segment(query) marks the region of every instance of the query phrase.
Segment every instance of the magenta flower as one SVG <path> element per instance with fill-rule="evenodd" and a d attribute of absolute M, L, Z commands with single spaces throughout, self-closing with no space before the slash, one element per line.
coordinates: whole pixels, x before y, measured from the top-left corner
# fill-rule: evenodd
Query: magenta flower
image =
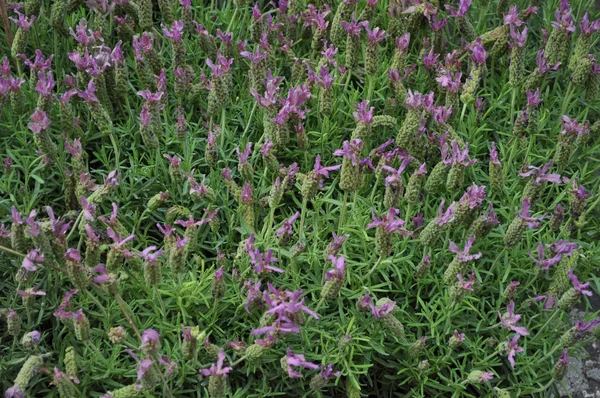
<path fill-rule="evenodd" d="M 552 22 L 552 27 L 557 30 L 561 30 L 568 33 L 572 33 L 576 30 L 574 22 L 572 16 L 572 11 L 569 5 L 569 0 L 561 0 L 560 7 L 556 10 L 555 15 L 555 21 Z"/>
<path fill-rule="evenodd" d="M 110 274 L 108 270 L 102 265 L 98 265 L 91 270 L 99 274 L 99 276 L 94 277 L 93 281 L 100 284 L 105 283 L 111 284 L 115 282 L 116 281 L 115 276 Z"/>
<path fill-rule="evenodd" d="M 91 104 L 99 102 L 96 96 L 96 88 L 94 83 L 92 79 L 91 79 L 88 84 L 87 89 L 83 91 L 78 89 L 77 93 L 80 98 L 84 100 L 87 104 Z"/>
<path fill-rule="evenodd" d="M 216 64 L 208 58 L 206 59 L 206 63 L 212 70 L 215 77 L 220 77 L 228 73 L 230 70 L 234 60 L 234 58 L 229 59 L 229 60 L 224 57 L 220 52 L 217 53 Z"/>
<path fill-rule="evenodd" d="M 103 216 L 99 216 L 98 219 L 108 225 L 114 227 L 118 224 L 118 206 L 114 201 L 112 204 L 112 211 L 109 218 L 107 218 Z"/>
<path fill-rule="evenodd" d="M 248 160 L 251 154 L 251 150 L 252 144 L 250 141 L 249 143 L 247 143 L 245 148 L 243 152 L 242 151 L 241 152 L 239 147 L 236 148 L 236 152 L 238 156 L 238 159 L 240 164 L 244 164 L 248 163 Z"/>
<path fill-rule="evenodd" d="M 66 319 L 74 316 L 74 312 L 67 311 L 70 306 L 70 301 L 74 295 L 78 293 L 78 289 L 73 289 L 75 290 L 68 291 L 62 301 L 57 310 L 53 315 L 60 319 Z"/>
<path fill-rule="evenodd" d="M 511 5 L 508 12 L 504 14 L 503 21 L 504 25 L 516 26 L 517 27 L 521 26 L 524 22 L 519 19 L 519 15 L 518 10 L 516 5 Z"/>
<path fill-rule="evenodd" d="M 28 271 L 33 272 L 39 268 L 35 265 L 36 263 L 40 264 L 44 262 L 44 255 L 38 249 L 33 249 L 28 252 L 26 256 L 23 260 L 22 267 Z"/>
<path fill-rule="evenodd" d="M 277 230 L 276 233 L 277 236 L 286 235 L 291 235 L 293 232 L 292 226 L 294 222 L 299 218 L 300 212 L 296 212 L 296 213 L 289 218 L 289 219 L 284 221 L 282 227 Z"/>
<path fill-rule="evenodd" d="M 456 10 L 452 7 L 446 3 L 445 7 L 450 13 L 451 16 L 456 17 L 464 17 L 468 11 L 471 5 L 471 0 L 460 0 L 458 10 Z"/>
<path fill-rule="evenodd" d="M 227 32 L 225 33 L 223 32 L 219 29 L 217 29 L 217 33 L 216 36 L 226 45 L 232 45 L 233 43 L 233 33 L 231 32 Z"/>
<path fill-rule="evenodd" d="M 364 123 L 365 125 L 369 125 L 373 123 L 374 111 L 374 107 L 368 107 L 369 103 L 369 100 L 363 100 L 362 102 L 356 105 L 356 110 L 353 114 L 354 118 L 357 123 Z"/>
<path fill-rule="evenodd" d="M 34 15 L 27 17 L 18 11 L 16 9 L 15 12 L 18 16 L 18 19 L 11 17 L 8 18 L 20 28 L 25 31 L 29 31 L 32 25 L 36 18 L 36 16 Z"/>
<path fill-rule="evenodd" d="M 8 388 L 5 392 L 5 398 L 25 398 L 25 394 L 18 385 L 13 385 L 12 387 Z"/>
<path fill-rule="evenodd" d="M 335 79 L 330 73 L 330 69 L 322 65 L 319 70 L 319 75 L 317 75 L 308 67 L 309 81 L 317 83 L 325 89 L 330 89 L 333 84 Z"/>
<path fill-rule="evenodd" d="M 132 234 L 125 238 L 122 238 L 118 235 L 116 233 L 111 227 L 107 227 L 107 232 L 108 236 L 112 239 L 114 243 L 111 247 L 112 249 L 117 250 L 122 250 L 125 244 L 126 244 L 135 238 L 136 235 Z M 125 251 L 124 250 L 125 254 L 129 255 L 129 251 Z"/>
<path fill-rule="evenodd" d="M 534 258 L 531 252 L 529 254 L 530 258 L 532 259 L 534 263 L 538 265 L 542 270 L 547 271 L 551 268 L 550 267 L 558 263 L 562 259 L 562 255 L 558 254 L 553 257 L 546 259 L 545 256 L 544 244 L 539 242 L 536 250 L 539 258 L 539 260 Z"/>
<path fill-rule="evenodd" d="M 333 156 L 342 156 L 350 160 L 353 166 L 358 167 L 359 163 L 359 157 L 364 145 L 363 141 L 359 139 L 355 139 L 351 141 L 353 142 L 348 141 L 344 141 L 342 149 L 338 149 L 333 152 Z"/>
<path fill-rule="evenodd" d="M 161 24 L 161 27 L 165 36 L 170 39 L 174 42 L 181 42 L 183 37 L 184 23 L 181 19 L 173 22 L 170 29 Z"/>
<path fill-rule="evenodd" d="M 278 262 L 278 259 L 272 256 L 272 250 L 270 249 L 266 251 L 266 253 L 262 254 L 259 249 L 254 248 L 248 252 L 251 262 L 254 266 L 253 268 L 256 273 L 259 274 L 265 273 L 271 271 L 279 273 L 284 273 L 284 270 L 270 265 L 270 264 Z"/>
<path fill-rule="evenodd" d="M 556 64 L 551 67 L 547 64 L 547 57 L 544 56 L 544 50 L 542 49 L 540 50 L 539 50 L 536 57 L 536 61 L 537 69 L 538 73 L 543 74 L 550 70 L 556 71 L 559 67 L 561 63 L 557 62 Z"/>
<path fill-rule="evenodd" d="M 463 278 L 462 274 L 458 273 L 457 276 L 458 281 L 458 286 L 462 289 L 466 291 L 473 291 L 473 286 L 476 280 L 475 277 L 474 273 L 469 274 L 468 276 L 469 280 L 468 281 Z"/>
<path fill-rule="evenodd" d="M 527 336 L 530 332 L 524 327 L 516 326 L 516 323 L 519 322 L 522 316 L 514 313 L 515 303 L 511 300 L 507 307 L 507 311 L 504 315 L 498 312 L 501 322 L 502 327 L 508 328 L 519 334 L 523 336 Z"/>
<path fill-rule="evenodd" d="M 34 133 L 38 134 L 47 129 L 51 123 L 51 122 L 46 113 L 38 108 L 36 108 L 35 112 L 29 117 L 33 122 L 28 124 L 28 128 Z"/>
<path fill-rule="evenodd" d="M 518 346 L 518 339 L 522 336 L 518 333 L 513 336 L 513 338 L 508 340 L 507 348 L 508 350 L 508 359 L 511 366 L 513 369 L 515 366 L 515 361 L 514 356 L 515 358 L 516 353 L 523 352 L 525 348 Z"/>
<path fill-rule="evenodd" d="M 325 280 L 337 279 L 342 280 L 344 279 L 346 266 L 344 256 L 336 257 L 331 255 L 327 258 L 333 263 L 334 269 L 330 270 L 325 273 Z"/>
<path fill-rule="evenodd" d="M 270 309 L 264 313 L 269 314 L 274 314 L 283 319 L 287 319 L 291 315 L 303 312 L 311 316 L 315 319 L 319 319 L 318 315 L 304 304 L 304 298 L 300 298 L 303 293 L 303 290 L 289 291 L 282 291 L 275 289 L 269 282 L 268 289 L 274 296 L 270 296 L 266 290 L 263 294 L 263 297 L 267 305 Z"/>
<path fill-rule="evenodd" d="M 331 11 L 327 5 L 323 11 L 317 10 L 313 4 L 309 4 L 307 7 L 307 11 L 302 13 L 302 17 L 305 21 L 304 26 L 307 27 L 312 26 L 320 30 L 325 31 L 330 23 L 324 19 Z"/>
<path fill-rule="evenodd" d="M 382 170 L 384 170 L 390 174 L 390 175 L 386 177 L 385 182 L 386 187 L 391 184 L 396 183 L 402 184 L 402 175 L 405 170 L 412 160 L 412 157 L 407 157 L 402 160 L 401 164 L 397 170 L 392 167 L 386 165 L 382 166 Z"/>
<path fill-rule="evenodd" d="M 582 283 L 580 283 L 577 277 L 574 273 L 572 269 L 571 268 L 568 272 L 568 276 L 572 283 L 573 284 L 573 288 L 581 295 L 591 296 L 593 295 L 592 291 L 588 290 L 585 289 L 590 286 L 590 282 Z"/>
<path fill-rule="evenodd" d="M 481 42 L 481 38 L 477 38 L 477 39 L 474 44 L 470 45 L 471 55 L 471 60 L 477 65 L 484 65 L 487 59 L 487 52 L 486 52 L 484 47 Z"/>
<path fill-rule="evenodd" d="M 517 211 L 517 216 L 523 220 L 529 228 L 538 228 L 543 217 L 531 217 L 529 212 L 530 208 L 530 198 L 525 198 L 522 202 L 522 207 L 521 212 Z"/>
<path fill-rule="evenodd" d="M 395 42 L 396 48 L 402 52 L 405 52 L 408 48 L 410 41 L 411 36 L 410 32 L 406 32 L 401 36 L 397 38 L 396 38 Z"/>
<path fill-rule="evenodd" d="M 490 156 L 490 160 L 493 164 L 500 165 L 501 163 L 499 159 L 498 153 L 495 142 L 492 142 L 491 147 Z"/>
<path fill-rule="evenodd" d="M 454 220 L 454 210 L 456 205 L 456 201 L 449 205 L 445 212 L 443 209 L 445 204 L 445 199 L 442 200 L 438 209 L 437 215 L 434 221 L 440 226 L 442 226 L 451 222 Z"/>
<path fill-rule="evenodd" d="M 586 12 L 583 17 L 582 20 L 579 25 L 581 31 L 584 35 L 588 36 L 594 33 L 595 31 L 600 30 L 600 20 L 597 20 L 591 23 L 589 21 L 589 14 Z"/>
<path fill-rule="evenodd" d="M 341 168 L 341 164 L 339 165 L 324 167 L 321 164 L 321 156 L 317 154 L 314 167 L 315 175 L 320 176 L 327 178 L 329 178 L 329 172 L 331 171 L 335 171 Z"/>
<path fill-rule="evenodd" d="M 461 150 L 456 140 L 452 140 L 451 145 L 452 150 L 449 154 L 449 157 L 446 159 L 444 159 L 444 163 L 450 166 L 454 164 L 458 164 L 464 166 L 462 167 L 467 167 L 477 163 L 477 159 L 469 159 L 469 146 L 467 142 L 465 145 L 465 149 Z"/>
<path fill-rule="evenodd" d="M 540 97 L 540 92 L 538 87 L 534 93 L 533 91 L 533 93 L 529 90 L 526 91 L 527 101 L 528 107 L 532 108 L 536 108 L 541 104 L 542 100 Z"/>
<path fill-rule="evenodd" d="M 485 190 L 486 186 L 477 186 L 474 182 L 473 185 L 468 188 L 459 201 L 459 206 L 465 205 L 471 210 L 475 209 L 481 206 L 486 197 Z M 492 208 L 492 214 L 493 212 L 493 206 Z"/>
<path fill-rule="evenodd" d="M 390 36 L 384 32 L 381 28 L 377 27 L 373 28 L 372 31 L 369 27 L 369 23 L 366 20 L 363 26 L 366 32 L 367 32 L 368 44 L 371 46 L 377 45 L 380 42 L 386 39 L 386 38 Z"/>
<path fill-rule="evenodd" d="M 347 32 L 349 36 L 359 37 L 362 31 L 362 29 L 365 25 L 365 21 L 358 22 L 355 18 L 354 14 L 350 22 L 343 21 L 340 23 L 343 29 Z"/>
<path fill-rule="evenodd" d="M 257 64 L 264 60 L 268 57 L 269 53 L 264 51 L 261 51 L 261 47 L 257 46 L 254 52 L 244 51 L 240 52 L 240 55 L 245 58 L 249 59 L 252 64 Z"/>
<path fill-rule="evenodd" d="M 403 228 L 405 224 L 406 224 L 404 220 L 396 217 L 400 212 L 398 209 L 392 208 L 388 210 L 387 214 L 384 213 L 380 218 L 375 216 L 372 208 L 372 217 L 373 221 L 367 225 L 367 228 L 379 227 L 384 229 L 389 232 L 398 232 L 405 236 L 409 236 L 413 233 Z"/>
<path fill-rule="evenodd" d="M 463 342 L 465 339 L 465 334 L 461 333 L 460 333 L 456 330 L 454 330 L 453 335 L 455 339 L 459 342 Z"/>
<path fill-rule="evenodd" d="M 527 165 L 528 171 L 523 172 L 519 172 L 520 177 L 534 177 L 530 180 L 532 184 L 536 185 L 542 182 L 561 183 L 561 176 L 558 174 L 551 174 L 547 171 L 552 167 L 553 163 L 552 160 L 541 167 L 537 167 L 529 165 Z"/>
<path fill-rule="evenodd" d="M 333 378 L 337 378 L 342 374 L 339 371 L 335 372 L 333 370 L 334 363 L 330 363 L 329 365 L 325 366 L 326 365 L 321 365 L 321 369 L 320 376 L 323 380 L 328 381 Z"/>
<path fill-rule="evenodd" d="M 591 193 L 586 193 L 585 187 L 582 185 L 577 184 L 577 189 L 570 190 L 571 193 L 579 200 L 584 201 L 589 198 L 593 196 Z"/>
<path fill-rule="evenodd" d="M 302 374 L 292 367 L 303 367 L 309 369 L 318 369 L 319 366 L 310 362 L 306 361 L 304 355 L 300 354 L 293 354 L 290 348 L 288 346 L 287 351 L 286 360 L 288 376 L 291 378 L 303 378 Z"/>
<path fill-rule="evenodd" d="M 439 32 L 440 31 L 445 27 L 447 26 L 447 18 L 438 18 L 438 14 L 434 14 L 430 19 L 429 17 L 429 25 L 431 29 L 435 32 Z"/>
<path fill-rule="evenodd" d="M 32 72 L 36 73 L 42 71 L 49 69 L 51 67 L 51 63 L 54 56 L 55 55 L 51 55 L 45 59 L 41 50 L 36 48 L 35 53 L 35 58 L 29 59 L 23 54 L 17 55 L 24 60 L 24 64 L 30 68 Z M 7 58 L 4 59 L 7 60 Z"/>
<path fill-rule="evenodd" d="M 482 256 L 481 252 L 474 254 L 468 254 L 473 245 L 477 237 L 471 236 L 467 241 L 463 250 L 461 251 L 455 243 L 450 241 L 448 250 L 456 254 L 456 259 L 461 262 L 466 263 L 476 259 L 478 259 Z"/>
<path fill-rule="evenodd" d="M 440 55 L 441 54 L 434 53 L 434 47 L 432 46 L 429 51 L 430 52 L 424 53 L 423 62 L 423 64 L 426 69 L 430 69 L 435 66 L 436 63 Z"/>
<path fill-rule="evenodd" d="M 267 334 L 267 339 L 271 337 L 275 338 L 275 336 L 283 334 L 296 334 L 300 333 L 299 327 L 290 320 L 286 319 L 278 318 L 272 325 L 257 329 L 253 329 L 251 332 L 251 335 L 258 335 Z M 257 342 L 257 344 L 263 345 L 262 344 Z M 264 342 L 265 344 L 268 340 Z"/>
<path fill-rule="evenodd" d="M 96 211 L 96 206 L 93 204 L 87 201 L 87 199 L 83 196 L 81 196 L 80 199 L 82 207 L 82 211 L 85 218 L 89 221 L 94 221 L 94 217 L 93 213 Z"/>
<path fill-rule="evenodd" d="M 252 201 L 253 193 L 253 189 L 251 185 L 246 182 L 245 182 L 242 189 L 240 197 L 240 200 L 242 204 L 250 204 Z"/>
<path fill-rule="evenodd" d="M 520 32 L 514 28 L 511 24 L 510 29 L 510 35 L 514 42 L 509 44 L 513 44 L 517 47 L 519 48 L 523 48 L 526 44 L 528 33 L 528 28 L 526 27 Z"/>
<path fill-rule="evenodd" d="M 375 306 L 371 304 L 370 300 L 366 300 L 367 304 L 371 309 L 372 315 L 376 318 L 380 318 L 388 314 L 392 313 L 395 309 L 396 305 L 396 301 L 387 301 L 382 304 Z"/>
<path fill-rule="evenodd" d="M 164 95 L 164 92 L 159 91 L 155 93 L 153 93 L 148 89 L 144 89 L 146 90 L 141 90 L 137 92 L 137 95 L 141 96 L 150 106 L 156 105 L 160 103 L 163 95 Z"/>

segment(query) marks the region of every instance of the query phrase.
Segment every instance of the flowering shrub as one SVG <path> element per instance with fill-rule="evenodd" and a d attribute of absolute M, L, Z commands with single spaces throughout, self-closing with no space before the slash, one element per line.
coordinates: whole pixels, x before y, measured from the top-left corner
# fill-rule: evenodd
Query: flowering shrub
<path fill-rule="evenodd" d="M 600 66 L 593 45 L 600 22 L 593 17 L 592 2 L 493 3 L 357 0 L 302 2 L 296 0 L 271 2 L 166 0 L 28 0 L 20 2 L 0 1 L 5 33 L 0 38 L 0 155 L 3 159 L 0 182 L 0 384 L 6 397 L 260 397 L 280 395 L 468 397 L 545 396 L 560 383 L 578 349 L 600 335 L 600 321 L 587 301 L 598 289 L 599 234 Z M 574 306 L 587 310 L 584 320 L 571 317 Z"/>

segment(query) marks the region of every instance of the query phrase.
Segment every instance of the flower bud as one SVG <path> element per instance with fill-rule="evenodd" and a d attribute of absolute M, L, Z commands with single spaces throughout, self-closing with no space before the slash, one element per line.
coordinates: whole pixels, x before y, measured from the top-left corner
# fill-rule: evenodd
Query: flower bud
<path fill-rule="evenodd" d="M 126 341 L 127 335 L 127 331 L 121 326 L 117 326 L 119 327 L 114 327 L 109 330 L 108 335 L 110 341 L 114 344 L 122 344 Z"/>

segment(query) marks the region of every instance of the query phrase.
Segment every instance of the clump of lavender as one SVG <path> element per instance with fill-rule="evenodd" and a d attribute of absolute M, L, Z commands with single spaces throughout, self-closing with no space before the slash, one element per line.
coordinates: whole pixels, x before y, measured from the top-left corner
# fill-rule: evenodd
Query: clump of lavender
<path fill-rule="evenodd" d="M 421 232 L 420 239 L 424 246 L 432 246 L 437 241 L 444 226 L 454 221 L 456 204 L 454 201 L 444 212 L 445 199 L 442 199 L 435 219 L 431 220 Z"/>
<path fill-rule="evenodd" d="M 36 19 L 35 15 L 26 16 L 17 10 L 15 12 L 19 18 L 9 17 L 12 22 L 16 24 L 18 28 L 15 35 L 13 39 L 11 50 L 11 54 L 13 58 L 17 58 L 19 54 L 25 53 L 27 45 L 29 41 L 30 30 L 32 25 Z"/>
<path fill-rule="evenodd" d="M 568 0 L 561 0 L 559 8 L 555 11 L 555 21 L 552 22 L 552 29 L 545 46 L 545 53 L 547 57 L 547 61 L 551 64 L 559 62 L 564 65 L 566 63 L 571 47 L 571 35 L 576 30 L 572 15 L 572 10 L 570 7 Z"/>
<path fill-rule="evenodd" d="M 412 234 L 404 228 L 406 222 L 400 218 L 395 217 L 401 212 L 398 209 L 392 208 L 380 217 L 376 217 L 372 209 L 372 217 L 373 221 L 367 225 L 367 228 L 376 228 L 376 237 L 375 235 L 376 248 L 380 256 L 385 256 L 392 252 L 393 248 L 393 233 L 399 233 L 404 236 L 408 236 Z"/>
<path fill-rule="evenodd" d="M 516 212 L 516 216 L 507 228 L 504 239 L 505 245 L 507 248 L 511 248 L 517 245 L 522 239 L 523 234 L 527 227 L 532 228 L 536 228 L 540 226 L 540 221 L 544 217 L 532 217 L 530 214 L 531 199 L 527 197 L 522 200 L 522 210 Z"/>
<path fill-rule="evenodd" d="M 213 73 L 210 81 L 208 103 L 208 114 L 215 115 L 228 103 L 229 97 L 232 89 L 233 83 L 231 71 L 231 66 L 234 60 L 232 57 L 228 59 L 219 52 L 218 51 L 216 58 L 216 63 L 207 57 L 206 62 L 208 66 L 209 66 Z"/>
<path fill-rule="evenodd" d="M 471 236 L 467 241 L 463 250 L 460 250 L 454 242 L 450 241 L 448 249 L 455 254 L 455 257 L 449 265 L 444 274 L 444 281 L 448 284 L 453 284 L 459 274 L 465 274 L 468 270 L 470 262 L 481 257 L 483 253 L 469 254 L 469 253 L 477 237 Z"/>

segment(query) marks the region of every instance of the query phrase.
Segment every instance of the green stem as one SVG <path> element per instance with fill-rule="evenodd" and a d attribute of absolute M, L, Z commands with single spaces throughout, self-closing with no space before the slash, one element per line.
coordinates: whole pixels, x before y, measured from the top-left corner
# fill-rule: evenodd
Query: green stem
<path fill-rule="evenodd" d="M 300 242 L 304 241 L 305 234 L 304 232 L 305 214 L 306 216 L 307 199 L 303 198 L 302 202 L 301 213 L 300 228 L 299 226 L 300 236 Z"/>
<path fill-rule="evenodd" d="M 75 222 L 71 228 L 71 230 L 67 236 L 66 241 L 68 242 L 70 239 L 72 235 L 78 228 L 79 223 L 80 223 L 83 216 L 83 212 L 81 210 Z"/>
<path fill-rule="evenodd" d="M 377 261 L 370 271 L 369 271 L 365 277 L 365 279 L 369 277 L 377 268 L 379 266 L 383 259 L 383 256 L 380 255 Z"/>
<path fill-rule="evenodd" d="M 561 115 L 565 114 L 570 103 L 570 100 L 573 93 L 573 86 L 571 81 L 570 81 L 568 86 L 566 95 L 564 100 L 563 101 L 561 111 Z"/>
<path fill-rule="evenodd" d="M 347 201 L 348 196 L 348 192 L 346 191 L 344 191 L 343 199 L 342 204 L 341 210 L 340 212 L 340 216 L 338 224 L 338 233 L 339 235 L 344 220 Z"/>
<path fill-rule="evenodd" d="M 532 340 L 536 340 L 536 339 L 549 323 L 561 312 L 560 310 L 556 310 L 541 327 L 533 338 Z"/>

